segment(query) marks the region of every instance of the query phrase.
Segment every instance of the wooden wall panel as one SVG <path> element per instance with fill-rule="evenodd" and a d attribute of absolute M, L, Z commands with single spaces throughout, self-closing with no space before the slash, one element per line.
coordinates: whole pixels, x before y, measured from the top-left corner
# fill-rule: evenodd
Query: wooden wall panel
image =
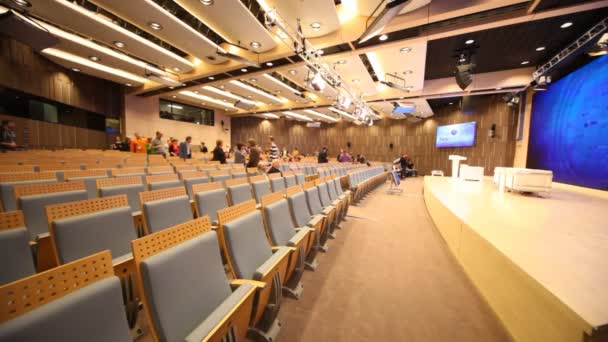
<path fill-rule="evenodd" d="M 285 145 L 290 151 L 297 146 L 302 153 L 312 153 L 322 146 L 328 146 L 333 160 L 337 154 L 339 149 L 347 147 L 347 142 L 351 143 L 350 151 L 354 154 L 362 153 L 370 160 L 388 162 L 398 157 L 401 152 L 408 153 L 421 174 L 429 174 L 433 169 L 443 170 L 446 175 L 450 175 L 449 154 L 459 154 L 469 158 L 467 164 L 485 167 L 485 174 L 491 175 L 495 166 L 512 166 L 514 156 L 517 119 L 517 109 L 506 105 L 502 100 L 500 95 L 488 95 L 475 102 L 477 106 L 475 114 L 463 114 L 457 106 L 451 106 L 438 109 L 433 117 L 414 124 L 403 120 L 382 119 L 370 127 L 357 126 L 343 121 L 335 124 L 322 124 L 322 128 L 309 128 L 303 123 L 282 118 L 278 120 L 265 120 L 254 117 L 232 118 L 231 145 L 253 138 L 264 148 L 269 147 L 267 135 L 273 135 L 281 150 Z M 435 144 L 436 126 L 465 122 L 477 121 L 476 146 L 467 148 L 450 148 L 436 149 Z M 496 137 L 492 138 L 488 137 L 488 131 L 496 123 Z M 393 150 L 389 148 L 391 142 L 394 146 Z"/>
<path fill-rule="evenodd" d="M 50 61 L 34 51 L 29 47 L 17 41 L 0 36 L 0 85 L 69 105 L 112 117 L 119 118 L 123 110 L 123 89 L 121 85 L 98 78 L 68 70 Z"/>

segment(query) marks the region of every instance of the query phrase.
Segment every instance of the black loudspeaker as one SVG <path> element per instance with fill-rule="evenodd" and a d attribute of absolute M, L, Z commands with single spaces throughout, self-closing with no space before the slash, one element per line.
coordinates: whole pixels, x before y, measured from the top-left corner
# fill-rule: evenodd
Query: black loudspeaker
<path fill-rule="evenodd" d="M 488 131 L 488 135 L 490 138 L 494 138 L 496 135 L 496 124 L 492 124 L 491 128 Z"/>
<path fill-rule="evenodd" d="M 351 142 L 347 142 L 347 147 L 350 148 L 351 146 Z"/>
<path fill-rule="evenodd" d="M 472 80 L 473 70 L 474 64 L 465 64 L 461 65 L 458 65 L 457 68 L 455 75 L 456 82 L 461 89 L 464 90 L 472 83 L 473 79 Z"/>
<path fill-rule="evenodd" d="M 10 37 L 27 45 L 38 51 L 51 47 L 59 43 L 59 39 L 54 36 L 39 26 L 29 21 L 21 15 L 10 10 L 0 15 L 0 33 Z"/>
<path fill-rule="evenodd" d="M 393 143 L 390 143 L 389 146 L 390 149 L 393 149 L 394 146 Z"/>

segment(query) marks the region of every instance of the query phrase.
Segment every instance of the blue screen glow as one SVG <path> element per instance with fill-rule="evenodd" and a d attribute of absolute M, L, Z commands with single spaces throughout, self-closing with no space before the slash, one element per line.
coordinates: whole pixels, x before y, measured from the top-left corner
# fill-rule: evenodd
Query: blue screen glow
<path fill-rule="evenodd" d="M 530 134 L 527 163 L 528 168 L 553 170 L 554 181 L 604 190 L 608 190 L 608 56 L 602 56 L 551 85 L 547 91 L 534 94 L 530 130 Z"/>
<path fill-rule="evenodd" d="M 465 123 L 455 124 L 450 125 L 440 126 L 437 127 L 436 142 L 436 147 L 440 148 L 445 147 L 467 147 L 474 146 L 475 142 L 476 126 L 476 122 L 469 122 Z"/>

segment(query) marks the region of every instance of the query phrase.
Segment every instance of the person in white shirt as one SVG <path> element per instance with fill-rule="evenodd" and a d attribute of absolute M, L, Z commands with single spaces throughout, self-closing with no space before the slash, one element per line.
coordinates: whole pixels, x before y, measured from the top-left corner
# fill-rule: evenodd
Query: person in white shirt
<path fill-rule="evenodd" d="M 269 160 L 271 161 L 275 159 L 279 159 L 280 157 L 280 151 L 274 140 L 274 138 L 273 136 L 269 136 L 270 145 Z"/>

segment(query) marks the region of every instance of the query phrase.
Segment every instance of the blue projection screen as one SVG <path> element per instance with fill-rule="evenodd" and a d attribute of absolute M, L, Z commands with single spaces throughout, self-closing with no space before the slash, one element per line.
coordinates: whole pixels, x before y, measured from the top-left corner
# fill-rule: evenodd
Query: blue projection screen
<path fill-rule="evenodd" d="M 547 91 L 534 94 L 531 120 L 527 167 L 531 168 L 552 170 L 554 174 L 554 181 L 604 190 L 608 190 L 608 56 L 602 56 L 551 85 Z"/>
<path fill-rule="evenodd" d="M 445 147 L 467 147 L 474 146 L 475 142 L 476 126 L 476 122 L 468 122 L 466 123 L 454 124 L 450 125 L 438 126 L 436 136 L 436 147 L 440 148 Z"/>

